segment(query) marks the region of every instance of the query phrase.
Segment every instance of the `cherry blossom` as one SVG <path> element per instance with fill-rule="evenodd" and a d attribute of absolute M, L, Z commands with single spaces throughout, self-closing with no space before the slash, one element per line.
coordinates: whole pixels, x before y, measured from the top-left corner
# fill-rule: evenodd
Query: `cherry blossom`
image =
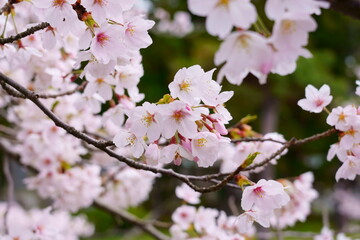
<path fill-rule="evenodd" d="M 314 238 L 314 240 L 332 240 L 334 239 L 333 232 L 327 227 L 323 227 L 321 231 L 321 234 L 320 235 L 316 235 Z"/>
<path fill-rule="evenodd" d="M 159 115 L 157 106 L 146 102 L 140 107 L 136 107 L 129 115 L 128 121 L 127 123 L 131 125 L 130 130 L 132 132 L 139 138 L 143 137 L 146 135 L 149 141 L 152 142 L 158 139 L 161 133 L 161 129 L 160 125 L 162 124 L 161 119 Z"/>
<path fill-rule="evenodd" d="M 182 157 L 183 158 L 190 160 L 193 160 L 193 157 L 189 151 L 181 145 L 177 144 L 172 144 L 167 146 L 162 149 L 162 154 L 160 158 L 160 162 L 165 164 L 169 163 L 173 161 L 175 165 L 180 165 L 182 161 Z"/>
<path fill-rule="evenodd" d="M 281 18 L 283 14 L 288 13 L 286 12 L 294 13 L 300 15 L 308 15 L 315 14 L 319 15 L 320 13 L 320 8 L 327 8 L 331 5 L 327 2 L 315 0 L 306 0 L 299 2 L 295 0 L 268 0 L 266 3 L 265 8 L 266 14 L 268 18 L 273 19 Z"/>
<path fill-rule="evenodd" d="M 215 56 L 215 64 L 219 65 L 226 62 L 220 71 L 218 77 L 218 82 L 222 80 L 225 76 L 230 83 L 240 85 L 245 77 L 250 73 L 256 76 L 261 84 L 266 83 L 267 74 L 270 72 L 272 65 L 272 50 L 268 43 L 266 38 L 257 33 L 248 31 L 240 31 L 231 33 L 224 41 Z"/>
<path fill-rule="evenodd" d="M 329 86 L 325 84 L 319 90 L 314 87 L 315 86 L 309 85 L 305 88 L 305 92 L 306 98 L 298 101 L 298 105 L 305 110 L 308 111 L 312 112 L 317 113 L 321 112 L 327 105 L 329 105 L 333 98 L 330 94 L 330 88 Z"/>
<path fill-rule="evenodd" d="M 125 130 L 120 130 L 115 136 L 113 140 L 115 144 L 118 148 L 122 148 L 129 145 L 131 149 L 132 155 L 136 158 L 140 157 L 144 152 L 146 145 L 143 139 L 136 136 L 135 134 Z"/>
<path fill-rule="evenodd" d="M 119 26 L 115 25 L 103 24 L 100 28 L 96 29 L 95 35 L 91 42 L 90 49 L 91 52 L 100 63 L 106 64 L 110 62 L 111 60 L 115 60 L 124 53 L 125 49 L 122 42 L 124 37 L 124 30 Z"/>
<path fill-rule="evenodd" d="M 106 206 L 110 206 L 115 209 L 119 208 L 124 209 L 131 207 L 135 207 L 143 202 L 148 199 L 151 190 L 156 177 L 156 175 L 152 173 L 138 170 L 132 168 L 126 167 L 122 169 L 112 167 L 108 174 L 110 176 L 112 176 L 113 181 L 108 181 L 104 187 L 104 193 L 97 200 Z"/>
<path fill-rule="evenodd" d="M 344 161 L 342 165 L 338 170 L 335 177 L 338 182 L 341 178 L 345 179 L 354 180 L 356 176 L 356 175 L 360 175 L 360 159 L 352 156 L 347 156 L 346 160 Z"/>
<path fill-rule="evenodd" d="M 270 225 L 270 220 L 271 212 L 265 211 L 249 210 L 240 215 L 237 219 L 237 225 L 240 232 L 241 233 L 246 233 L 250 231 L 255 220 L 257 222 L 262 226 L 265 227 L 269 227 Z"/>
<path fill-rule="evenodd" d="M 190 11 L 194 14 L 201 16 L 207 16 L 206 23 L 206 29 L 211 35 L 218 36 L 222 38 L 226 37 L 231 31 L 234 26 L 244 29 L 248 29 L 256 20 L 257 14 L 255 8 L 249 0 L 210 0 L 205 3 L 200 0 L 188 0 L 188 4 Z"/>
<path fill-rule="evenodd" d="M 160 110 L 163 117 L 163 121 L 167 123 L 163 128 L 163 132 L 162 133 L 164 137 L 169 138 L 175 135 L 176 131 L 177 131 L 183 136 L 187 138 L 191 138 L 195 136 L 197 132 L 197 126 L 195 122 L 196 121 L 201 119 L 201 114 L 198 109 L 193 110 L 185 103 L 181 101 L 174 101 L 167 105 L 162 105 L 164 106 L 162 110 Z"/>
<path fill-rule="evenodd" d="M 197 163 L 199 167 L 207 167 L 212 166 L 217 159 L 217 154 L 219 150 L 220 146 L 220 142 L 216 135 L 214 133 L 206 132 L 201 132 L 196 134 L 191 143 L 192 148 L 192 154 L 195 158 L 194 159 Z"/>
<path fill-rule="evenodd" d="M 199 198 L 201 194 L 200 193 L 195 191 L 186 184 L 183 183 L 181 186 L 176 187 L 175 192 L 177 197 L 191 204 L 196 204 L 200 203 L 200 199 Z"/>
<path fill-rule="evenodd" d="M 112 76 L 108 75 L 109 76 L 95 78 L 88 74 L 87 79 L 89 82 L 86 87 L 84 93 L 87 96 L 92 96 L 96 93 L 97 93 L 106 101 L 111 99 L 113 95 L 112 89 L 110 85 L 115 84 L 115 80 Z"/>
<path fill-rule="evenodd" d="M 261 179 L 258 183 L 252 186 L 246 187 L 243 193 L 241 204 L 242 208 L 247 211 L 254 207 L 260 210 L 269 211 L 279 208 L 285 205 L 290 199 L 288 194 L 286 193 L 282 184 L 273 180 L 268 180 Z"/>
<path fill-rule="evenodd" d="M 203 69 L 199 65 L 195 65 L 188 68 L 184 68 L 179 70 L 176 74 L 173 81 L 169 85 L 170 92 L 172 97 L 177 98 L 182 101 L 188 104 L 193 105 L 199 104 L 200 100 L 199 97 L 202 85 L 202 79 L 205 73 Z"/>
<path fill-rule="evenodd" d="M 128 20 L 125 24 L 125 38 L 124 36 L 125 45 L 127 46 L 135 49 L 146 48 L 152 44 L 152 40 L 148 33 L 148 30 L 152 28 L 154 26 L 155 22 L 150 20 L 145 20 L 138 16 L 136 17 Z"/>
<path fill-rule="evenodd" d="M 174 213 L 172 214 L 172 218 L 173 222 L 177 224 L 181 229 L 185 230 L 189 228 L 191 224 L 195 219 L 196 213 L 196 208 L 191 206 L 187 206 L 185 205 L 176 209 Z"/>
<path fill-rule="evenodd" d="M 66 33 L 72 30 L 75 34 L 79 28 L 77 26 L 80 22 L 77 17 L 76 13 L 73 9 L 71 4 L 75 4 L 76 0 L 33 0 L 34 6 L 38 8 L 44 9 L 44 20 L 50 23 L 52 27 L 56 28 L 63 33 Z"/>
<path fill-rule="evenodd" d="M 100 24 L 106 22 L 106 18 L 116 21 L 120 23 L 123 22 L 123 17 L 122 10 L 126 10 L 130 9 L 134 2 L 135 1 L 113 0 L 94 0 L 96 1 L 88 0 L 84 0 L 86 1 L 82 1 L 83 6 L 89 11 L 90 11 L 95 21 Z M 124 4 L 128 3 L 129 6 L 126 6 L 126 9 L 122 9 L 124 8 Z"/>
<path fill-rule="evenodd" d="M 336 126 L 334 127 L 339 130 L 344 131 L 348 130 L 354 124 L 356 124 L 357 120 L 357 109 L 353 106 L 348 105 L 344 108 L 339 106 L 333 109 L 327 118 L 327 123 L 332 126 Z"/>

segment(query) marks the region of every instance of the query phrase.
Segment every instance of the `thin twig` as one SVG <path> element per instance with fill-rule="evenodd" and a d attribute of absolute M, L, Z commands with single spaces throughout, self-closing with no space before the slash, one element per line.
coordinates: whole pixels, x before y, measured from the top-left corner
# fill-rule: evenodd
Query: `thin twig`
<path fill-rule="evenodd" d="M 20 33 L 13 36 L 12 36 L 5 38 L 0 38 L 0 45 L 6 44 L 7 43 L 11 43 L 15 41 L 19 40 L 28 36 L 35 33 L 36 32 L 44 29 L 50 26 L 50 24 L 45 22 L 43 22 L 35 26 L 31 27 L 23 32 Z"/>
<path fill-rule="evenodd" d="M 126 211 L 121 209 L 115 209 L 103 204 L 99 202 L 95 202 L 94 205 L 95 206 L 108 212 L 110 212 L 117 216 L 119 216 L 127 221 L 132 223 L 136 225 L 144 231 L 148 233 L 154 237 L 159 240 L 170 240 L 170 238 L 155 228 L 153 224 L 152 225 L 149 221 L 145 221 L 141 219 L 140 219 Z"/>
<path fill-rule="evenodd" d="M 72 90 L 67 91 L 53 94 L 45 94 L 35 93 L 38 98 L 47 99 L 51 98 L 55 98 L 64 96 L 71 95 L 79 91 L 83 91 L 87 84 L 87 82 L 83 82 L 83 83 Z M 0 84 L 7 93 L 12 96 L 18 98 L 26 99 L 27 97 L 20 93 L 14 89 L 2 82 L 0 82 Z"/>
<path fill-rule="evenodd" d="M 316 134 L 312 136 L 302 139 L 297 140 L 296 138 L 295 142 L 291 145 L 301 145 L 306 143 L 315 141 L 332 135 L 338 132 L 337 131 L 335 128 L 332 128 L 324 132 Z"/>
<path fill-rule="evenodd" d="M 255 138 L 240 138 L 242 139 L 237 139 L 230 141 L 234 143 L 245 142 L 273 142 L 281 144 L 285 144 L 286 142 L 273 139 Z"/>
<path fill-rule="evenodd" d="M 47 99 L 51 98 L 55 98 L 64 96 L 71 95 L 79 91 L 83 91 L 87 84 L 87 82 L 83 82 L 83 83 L 72 90 L 67 91 L 59 93 L 51 94 L 37 94 L 38 96 L 38 98 Z"/>

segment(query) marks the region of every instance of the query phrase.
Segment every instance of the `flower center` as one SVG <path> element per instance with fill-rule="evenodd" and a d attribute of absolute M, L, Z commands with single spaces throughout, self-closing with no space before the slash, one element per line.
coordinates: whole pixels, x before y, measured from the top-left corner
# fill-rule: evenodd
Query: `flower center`
<path fill-rule="evenodd" d="M 345 121 L 346 116 L 343 112 L 339 115 L 338 120 L 341 121 Z"/>
<path fill-rule="evenodd" d="M 135 135 L 132 135 L 128 137 L 127 140 L 130 145 L 134 145 L 136 140 L 136 139 Z"/>
<path fill-rule="evenodd" d="M 355 135 L 357 131 L 356 131 L 352 128 L 350 128 L 347 132 L 346 130 L 346 134 L 351 136 L 355 136 Z"/>
<path fill-rule="evenodd" d="M 181 91 L 185 91 L 187 92 L 191 89 L 189 89 L 191 85 L 189 81 L 183 80 L 185 81 L 180 82 L 182 83 L 180 84 L 179 85 Z"/>
<path fill-rule="evenodd" d="M 295 32 L 296 30 L 296 23 L 294 21 L 288 20 L 286 19 L 281 22 L 281 32 L 284 34 L 290 34 Z"/>
<path fill-rule="evenodd" d="M 56 7 L 60 7 L 67 1 L 65 0 L 54 0 L 53 2 L 53 6 Z"/>
<path fill-rule="evenodd" d="M 146 127 L 149 127 L 154 121 L 155 123 L 154 115 L 149 113 L 146 114 L 148 115 L 145 115 L 142 119 L 142 121 Z"/>
<path fill-rule="evenodd" d="M 218 3 L 218 5 L 223 5 L 227 6 L 229 4 L 230 0 L 219 0 Z"/>
<path fill-rule="evenodd" d="M 94 0 L 93 5 L 97 4 L 98 5 L 103 6 L 107 4 L 107 1 L 105 0 Z"/>
<path fill-rule="evenodd" d="M 102 32 L 100 33 L 98 33 L 96 37 L 97 42 L 103 47 L 106 43 L 108 40 L 109 42 L 109 36 Z"/>
<path fill-rule="evenodd" d="M 134 27 L 132 26 L 128 26 L 127 30 L 126 28 L 126 33 L 131 35 L 132 37 L 134 35 L 135 31 Z"/>
<path fill-rule="evenodd" d="M 249 47 L 249 42 L 251 39 L 251 37 L 247 35 L 244 34 L 238 37 L 238 41 L 239 47 L 244 49 Z"/>
<path fill-rule="evenodd" d="M 349 161 L 349 166 L 350 168 L 354 168 L 356 165 L 353 161 Z"/>
<path fill-rule="evenodd" d="M 317 99 L 315 102 L 316 107 L 318 107 L 322 105 L 324 101 L 320 99 Z"/>
<path fill-rule="evenodd" d="M 263 197 L 265 193 L 262 188 L 263 187 L 256 187 L 253 191 L 258 197 L 262 198 Z"/>
<path fill-rule="evenodd" d="M 180 214 L 181 218 L 186 219 L 188 216 L 188 214 L 184 212 L 183 212 Z"/>
<path fill-rule="evenodd" d="M 198 147 L 204 147 L 207 142 L 207 139 L 203 138 L 199 138 L 201 139 L 197 139 L 196 142 Z"/>
<path fill-rule="evenodd" d="M 172 116 L 175 120 L 176 122 L 180 122 L 185 116 L 184 112 L 180 110 L 179 111 L 175 111 Z"/>
<path fill-rule="evenodd" d="M 96 80 L 97 84 L 101 84 L 105 81 L 104 80 L 103 78 L 99 78 Z"/>

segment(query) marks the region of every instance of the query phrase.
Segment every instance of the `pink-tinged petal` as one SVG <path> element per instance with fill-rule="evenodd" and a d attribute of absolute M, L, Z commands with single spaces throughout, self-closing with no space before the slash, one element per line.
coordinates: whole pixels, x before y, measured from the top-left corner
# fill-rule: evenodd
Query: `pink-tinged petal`
<path fill-rule="evenodd" d="M 149 128 L 147 134 L 147 136 L 150 142 L 152 142 L 159 139 L 161 133 L 161 129 L 160 129 L 158 124 L 152 124 Z"/>
<path fill-rule="evenodd" d="M 230 1 L 229 5 L 229 9 L 232 20 L 235 26 L 239 27 L 243 29 L 247 29 L 256 21 L 257 15 L 256 9 L 252 3 L 248 1 Z"/>
<path fill-rule="evenodd" d="M 178 130 L 180 134 L 187 138 L 191 138 L 194 137 L 197 132 L 197 126 L 195 122 L 189 121 L 181 121 L 180 125 Z"/>
<path fill-rule="evenodd" d="M 109 100 L 111 99 L 113 94 L 112 95 L 112 90 L 111 86 L 105 83 L 103 83 L 98 85 L 98 92 L 101 97 L 105 100 Z"/>
<path fill-rule="evenodd" d="M 268 18 L 273 20 L 274 19 L 277 17 L 281 17 L 285 11 L 285 5 L 282 3 L 286 1 L 280 0 L 267 0 L 266 3 L 265 8 L 265 12 Z"/>
<path fill-rule="evenodd" d="M 191 12 L 196 15 L 201 16 L 207 16 L 210 12 L 216 5 L 218 1 L 219 0 L 188 0 L 188 7 L 190 11 Z"/>
<path fill-rule="evenodd" d="M 317 95 L 318 95 L 318 91 L 314 86 L 310 85 L 308 85 L 305 90 L 305 96 L 308 100 L 312 100 L 316 99 Z"/>
<path fill-rule="evenodd" d="M 130 10 L 134 5 L 136 1 L 137 0 L 113 0 L 115 1 L 119 1 L 119 5 L 120 3 L 122 8 L 124 11 Z"/>
<path fill-rule="evenodd" d="M 86 87 L 84 91 L 84 94 L 87 96 L 91 96 L 95 93 L 97 92 L 97 84 L 93 82 L 89 82 Z"/>
<path fill-rule="evenodd" d="M 181 146 L 180 145 L 178 150 L 180 155 L 186 159 L 191 160 L 193 160 L 193 157 L 190 152 L 183 147 Z"/>
<path fill-rule="evenodd" d="M 160 158 L 159 162 L 166 164 L 167 164 L 173 161 L 175 157 L 177 149 L 178 148 L 176 144 L 172 144 L 163 148 L 161 152 L 162 154 L 161 158 Z"/>
<path fill-rule="evenodd" d="M 141 139 L 138 140 L 137 139 L 134 145 L 132 145 L 132 154 L 135 158 L 139 158 L 144 152 L 144 146 Z"/>
<path fill-rule="evenodd" d="M 127 146 L 129 144 L 128 139 L 131 135 L 130 133 L 124 130 L 120 130 L 115 136 L 113 140 L 116 146 L 120 148 Z"/>
<path fill-rule="evenodd" d="M 355 180 L 356 175 L 360 174 L 360 162 L 357 158 L 356 160 L 352 159 L 347 159 L 338 170 L 335 177 L 337 182 L 338 181 L 341 179 Z"/>
<path fill-rule="evenodd" d="M 215 53 L 215 57 L 214 61 L 217 66 L 228 60 L 228 59 L 230 56 L 234 51 L 234 45 L 235 45 L 238 38 L 241 34 L 242 33 L 235 32 L 231 34 L 230 34 L 220 46 L 220 49 Z"/>
<path fill-rule="evenodd" d="M 252 192 L 253 191 L 253 187 L 246 187 L 242 195 L 242 197 L 241 206 L 243 210 L 247 211 L 251 209 L 255 201 L 255 197 Z"/>
<path fill-rule="evenodd" d="M 255 217 L 250 215 L 246 213 L 243 213 L 238 217 L 236 221 L 237 227 L 237 229 L 239 232 L 244 234 L 250 231 L 252 227 Z"/>
<path fill-rule="evenodd" d="M 210 35 L 219 36 L 220 38 L 224 38 L 228 35 L 229 35 L 233 27 L 232 20 L 228 10 L 227 11 L 227 7 L 222 6 L 218 6 L 212 10 L 209 14 L 206 20 L 206 28 Z"/>

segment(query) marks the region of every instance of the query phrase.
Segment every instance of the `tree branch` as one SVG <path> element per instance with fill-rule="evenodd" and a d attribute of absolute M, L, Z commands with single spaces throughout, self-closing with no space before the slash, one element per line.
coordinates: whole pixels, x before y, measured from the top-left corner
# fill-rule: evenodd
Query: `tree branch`
<path fill-rule="evenodd" d="M 83 82 L 83 83 L 72 90 L 67 91 L 54 94 L 45 94 L 35 93 L 39 99 L 40 98 L 44 99 L 55 98 L 70 95 L 74 94 L 75 92 L 84 90 L 87 84 L 87 82 Z M 0 82 L 0 84 L 5 91 L 10 95 L 17 98 L 27 99 L 27 97 L 10 87 L 3 82 Z"/>
<path fill-rule="evenodd" d="M 46 28 L 50 26 L 50 24 L 45 22 L 43 22 L 39 24 L 28 29 L 23 32 L 20 33 L 16 35 L 5 38 L 0 38 L 0 45 L 13 42 L 19 40 L 28 36 L 35 33 L 36 32 Z"/>
<path fill-rule="evenodd" d="M 236 139 L 231 141 L 232 143 L 247 142 L 270 142 L 268 141 L 273 142 L 283 144 L 287 143 L 285 142 L 273 139 L 257 138 L 242 138 L 240 139 Z"/>
<path fill-rule="evenodd" d="M 271 160 L 278 156 L 289 147 L 294 145 L 298 145 L 317 140 L 337 132 L 335 129 L 331 129 L 323 133 L 318 134 L 305 139 L 297 140 L 294 138 L 285 143 L 283 147 L 259 164 L 253 165 L 244 169 L 240 165 L 235 171 L 226 174 L 220 173 L 201 176 L 193 176 L 181 174 L 176 172 L 171 169 L 158 168 L 141 163 L 117 154 L 115 151 L 114 151 L 107 147 L 115 144 L 111 141 L 97 140 L 67 124 L 60 119 L 52 112 L 43 105 L 41 101 L 38 100 L 39 96 L 35 93 L 27 89 L 0 72 L 0 81 L 11 86 L 13 91 L 17 90 L 20 93 L 35 104 L 46 115 L 54 122 L 56 126 L 62 128 L 70 134 L 99 149 L 106 153 L 110 156 L 120 161 L 125 163 L 129 166 L 134 168 L 153 172 L 154 173 L 158 173 L 174 177 L 182 181 L 198 192 L 205 193 L 219 190 L 221 188 L 227 185 L 234 187 L 233 185 L 229 183 L 234 177 L 242 171 L 249 171 L 268 164 Z M 200 187 L 194 184 L 192 180 L 217 182 L 213 185 L 205 187 Z M 215 180 L 220 177 L 225 177 L 221 180 Z"/>
<path fill-rule="evenodd" d="M 136 217 L 128 212 L 121 209 L 114 209 L 99 202 L 95 202 L 94 205 L 95 206 L 101 209 L 111 213 L 117 216 L 119 216 L 127 221 L 136 225 L 144 231 L 148 233 L 154 237 L 159 240 L 170 240 L 170 238 L 155 228 L 149 221 L 145 221 Z"/>

